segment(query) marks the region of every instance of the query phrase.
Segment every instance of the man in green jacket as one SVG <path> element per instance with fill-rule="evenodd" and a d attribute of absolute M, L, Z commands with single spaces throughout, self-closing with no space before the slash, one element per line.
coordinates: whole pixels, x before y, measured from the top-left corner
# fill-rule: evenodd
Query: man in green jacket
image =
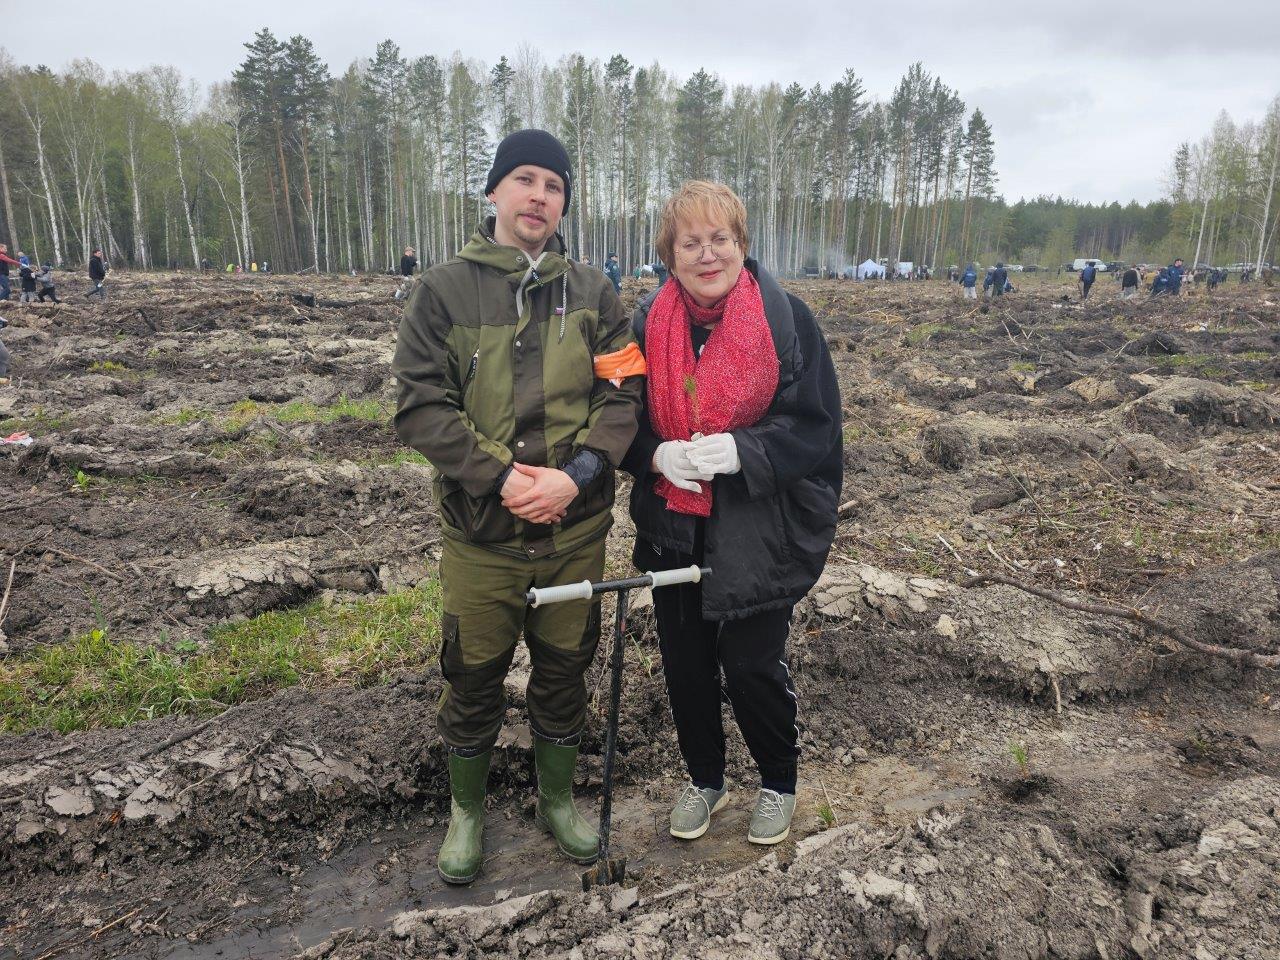
<path fill-rule="evenodd" d="M 538 778 L 537 821 L 552 833 L 562 853 L 581 864 L 598 857 L 598 836 L 574 806 L 570 789 L 587 708 L 584 675 L 598 647 L 600 604 L 585 600 L 529 609 L 524 598 L 528 587 L 601 579 L 614 494 L 614 472 L 635 435 L 643 381 L 641 367 L 620 365 L 617 358 L 637 356 L 629 319 L 604 273 L 569 261 L 557 227 L 570 201 L 571 173 L 567 152 L 554 136 L 538 129 L 512 133 L 499 145 L 485 190 L 497 213 L 485 221 L 455 258 L 426 270 L 407 303 L 392 368 L 400 389 L 395 425 L 399 438 L 428 458 L 436 469 L 434 490 L 443 529 L 441 669 L 446 682 L 436 721 L 449 753 L 451 819 L 438 861 L 440 876 L 449 883 L 469 883 L 481 869 L 484 802 L 491 754 L 505 711 L 504 681 L 522 631 L 532 664 L 526 696 Z"/>

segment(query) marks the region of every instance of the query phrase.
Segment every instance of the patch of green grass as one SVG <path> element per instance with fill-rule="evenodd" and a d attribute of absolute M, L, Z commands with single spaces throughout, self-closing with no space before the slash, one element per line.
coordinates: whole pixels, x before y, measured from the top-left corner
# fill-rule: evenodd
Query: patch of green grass
<path fill-rule="evenodd" d="M 1036 363 L 1029 361 L 1016 361 L 1009 366 L 1012 371 L 1027 373 L 1034 373 L 1036 369 Z"/>
<path fill-rule="evenodd" d="M 213 713 L 235 703 L 259 697 L 290 686 L 347 683 L 366 685 L 384 681 L 396 671 L 420 665 L 436 654 L 441 600 L 438 582 L 433 581 L 399 593 L 329 607 L 317 601 L 292 610 L 269 612 L 244 622 L 211 629 L 201 651 L 189 643 L 171 652 L 114 638 L 100 628 L 65 643 L 42 648 L 0 662 L 0 731 L 16 733 L 47 727 L 63 732 L 88 728 L 121 727 L 156 716 Z"/>
<path fill-rule="evenodd" d="M 342 396 L 335 403 L 325 406 L 320 406 L 302 401 L 293 401 L 277 408 L 270 414 L 281 422 L 290 423 L 316 422 L 321 423 L 332 423 L 344 417 L 371 422 L 379 422 L 390 418 L 392 410 L 388 404 L 381 400 L 374 399 L 354 400 Z"/>
<path fill-rule="evenodd" d="M 209 456 L 223 460 L 239 460 L 257 456 L 264 456 L 274 451 L 279 446 L 281 439 L 279 435 L 269 430 L 250 433 L 242 437 L 217 441 L 209 445 L 207 452 Z"/>
<path fill-rule="evenodd" d="M 336 402 L 326 405 L 319 405 L 305 401 L 297 400 L 282 404 L 265 404 L 250 400 L 243 400 L 236 403 L 222 419 L 222 426 L 229 430 L 240 429 L 257 418 L 270 418 L 282 423 L 333 423 L 345 417 L 374 423 L 389 420 L 393 411 L 391 404 L 379 399 L 352 399 L 342 396 Z"/>
<path fill-rule="evenodd" d="M 210 419 L 211 415 L 209 411 L 200 410 L 184 407 L 176 413 L 162 415 L 158 418 L 158 422 L 169 425 L 185 426 L 197 421 Z"/>
<path fill-rule="evenodd" d="M 413 465 L 430 466 L 430 461 L 415 449 L 397 449 L 391 456 L 378 455 L 355 461 L 361 466 L 388 466 L 395 467 L 407 465 Z"/>
<path fill-rule="evenodd" d="M 1205 365 L 1213 359 L 1210 355 L 1202 354 L 1174 354 L 1170 355 L 1162 355 L 1152 358 L 1156 364 L 1162 367 L 1177 369 L 1185 367 L 1197 367 Z"/>
<path fill-rule="evenodd" d="M 128 372 L 128 368 L 124 364 L 111 360 L 100 360 L 92 362 L 88 368 L 88 372 L 93 373 L 123 373 Z"/>
<path fill-rule="evenodd" d="M 247 399 L 235 403 L 229 412 L 223 419 L 224 428 L 233 430 L 240 429 L 265 412 L 263 407 L 255 401 Z"/>
<path fill-rule="evenodd" d="M 0 435 L 6 436 L 13 432 L 24 431 L 36 434 L 54 432 L 65 428 L 71 425 L 71 420 L 66 417 L 47 413 L 44 408 L 38 406 L 29 414 L 25 416 L 0 419 Z"/>
<path fill-rule="evenodd" d="M 1266 361 L 1271 359 L 1272 355 L 1265 351 L 1246 351 L 1234 355 L 1232 359 L 1251 361 Z"/>
<path fill-rule="evenodd" d="M 945 328 L 944 324 L 936 322 L 928 322 L 915 327 L 905 335 L 906 342 L 914 346 L 920 346 Z"/>

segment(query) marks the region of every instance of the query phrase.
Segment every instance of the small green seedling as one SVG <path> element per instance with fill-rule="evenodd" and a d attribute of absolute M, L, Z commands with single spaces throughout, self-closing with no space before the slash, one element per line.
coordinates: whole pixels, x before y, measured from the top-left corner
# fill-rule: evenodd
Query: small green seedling
<path fill-rule="evenodd" d="M 824 824 L 824 828 L 832 828 L 835 824 L 835 816 L 834 811 L 828 802 L 824 801 L 817 806 L 817 814 Z"/>
<path fill-rule="evenodd" d="M 75 477 L 75 487 L 82 492 L 87 492 L 91 483 L 91 477 L 81 470 L 77 470 Z"/>
<path fill-rule="evenodd" d="M 1017 765 L 1021 776 L 1025 779 L 1029 776 L 1029 757 L 1027 748 L 1024 742 L 1011 740 L 1008 744 L 1008 750 L 1011 756 Z"/>

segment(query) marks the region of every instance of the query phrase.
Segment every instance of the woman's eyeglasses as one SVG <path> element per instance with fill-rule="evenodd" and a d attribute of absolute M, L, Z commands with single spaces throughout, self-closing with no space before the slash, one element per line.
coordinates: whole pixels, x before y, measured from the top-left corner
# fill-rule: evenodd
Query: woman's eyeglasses
<path fill-rule="evenodd" d="M 709 243 L 700 243 L 691 239 L 679 244 L 676 249 L 677 256 L 683 264 L 693 265 L 702 260 L 704 255 L 704 251 L 709 248 L 713 257 L 718 260 L 725 260 L 731 255 L 737 246 L 737 241 L 734 237 L 722 236 L 717 236 Z"/>

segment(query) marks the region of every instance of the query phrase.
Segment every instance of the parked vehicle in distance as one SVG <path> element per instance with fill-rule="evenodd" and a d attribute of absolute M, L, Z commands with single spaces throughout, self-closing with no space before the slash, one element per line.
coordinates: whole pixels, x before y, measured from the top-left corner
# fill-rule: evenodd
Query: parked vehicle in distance
<path fill-rule="evenodd" d="M 1092 264 L 1098 272 L 1103 272 L 1108 270 L 1108 266 L 1106 262 L 1097 258 L 1077 258 L 1066 268 L 1072 272 L 1078 272 L 1084 269 L 1085 266 Z"/>
<path fill-rule="evenodd" d="M 1031 273 L 1040 272 L 1044 270 L 1042 266 L 1034 264 L 1030 264 L 1028 265 L 1024 265 L 1022 269 L 1024 273 Z"/>
<path fill-rule="evenodd" d="M 1010 272 L 1024 272 L 1024 267 L 1020 264 L 1006 264 L 1006 269 Z"/>

